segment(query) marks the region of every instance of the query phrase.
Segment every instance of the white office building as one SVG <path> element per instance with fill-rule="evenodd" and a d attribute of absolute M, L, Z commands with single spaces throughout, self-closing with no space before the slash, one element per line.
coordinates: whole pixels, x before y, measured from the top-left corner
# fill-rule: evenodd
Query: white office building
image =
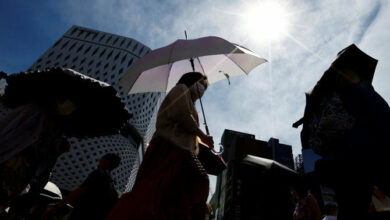
<path fill-rule="evenodd" d="M 117 86 L 118 82 L 135 61 L 150 51 L 148 47 L 133 39 L 86 28 L 77 26 L 73 26 L 31 66 L 30 70 L 44 69 L 59 66 L 73 69 L 81 73 L 110 84 L 116 89 L 128 108 L 134 115 L 130 122 L 131 126 L 121 134 L 111 136 L 90 138 L 86 139 L 69 138 L 71 145 L 71 151 L 61 156 L 58 160 L 50 179 L 62 189 L 73 190 L 82 183 L 90 172 L 97 168 L 99 159 L 105 154 L 110 152 L 119 154 L 122 159 L 120 166 L 112 173 L 115 180 L 118 192 L 129 191 L 133 185 L 139 164 L 142 159 L 142 150 L 150 140 L 155 130 L 155 123 L 158 107 L 161 101 L 159 93 L 147 93 L 132 95 L 127 95 Z"/>

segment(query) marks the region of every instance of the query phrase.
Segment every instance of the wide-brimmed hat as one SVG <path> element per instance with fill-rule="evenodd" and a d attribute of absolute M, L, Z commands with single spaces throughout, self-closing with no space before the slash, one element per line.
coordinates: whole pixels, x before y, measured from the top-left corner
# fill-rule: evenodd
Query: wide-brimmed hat
<path fill-rule="evenodd" d="M 368 55 L 358 48 L 355 44 L 351 44 L 351 45 L 338 52 L 337 57 L 331 65 L 339 69 L 347 68 L 352 70 L 357 73 L 361 80 L 365 81 L 372 82 L 374 74 L 378 60 Z"/>

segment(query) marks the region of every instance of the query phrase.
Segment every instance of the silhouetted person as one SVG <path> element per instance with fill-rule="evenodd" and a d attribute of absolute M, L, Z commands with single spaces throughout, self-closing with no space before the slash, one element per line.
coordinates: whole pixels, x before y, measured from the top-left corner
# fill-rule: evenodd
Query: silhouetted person
<path fill-rule="evenodd" d="M 0 211 L 9 206 L 13 206 L 16 201 L 20 206 L 20 195 L 29 184 L 30 191 L 28 200 L 32 201 L 34 197 L 39 196 L 39 192 L 43 189 L 49 179 L 50 173 L 58 157 L 69 150 L 70 146 L 66 139 L 63 136 L 63 127 L 59 121 L 64 118 L 72 117 L 73 112 L 77 110 L 77 105 L 67 98 L 55 98 L 46 106 L 40 106 L 34 103 L 26 104 L 10 110 L 4 117 L 0 118 Z M 26 202 L 23 209 L 27 211 L 28 207 Z M 5 108 L 2 104 L 0 107 Z"/>
<path fill-rule="evenodd" d="M 306 106 L 305 116 L 309 107 L 315 110 L 316 115 L 309 125 L 312 130 L 302 131 L 302 146 L 307 145 L 324 158 L 316 162 L 315 170 L 322 182 L 334 188 L 338 205 L 338 220 L 353 219 L 366 219 L 371 199 L 373 186 L 377 185 L 384 193 L 389 193 L 389 182 L 386 177 L 389 169 L 388 158 L 390 151 L 388 140 L 390 133 L 390 108 L 384 99 L 376 92 L 371 84 L 377 61 L 358 49 L 355 45 L 351 45 L 339 53 L 337 58 L 326 72 L 309 97 L 313 106 Z"/>
<path fill-rule="evenodd" d="M 93 220 L 105 219 L 108 213 L 117 201 L 118 197 L 117 191 L 115 190 L 114 183 L 110 173 L 114 169 L 119 166 L 121 158 L 116 154 L 108 153 L 102 157 L 96 170 L 92 172 L 82 184 L 81 186 L 71 193 L 65 198 L 55 207 L 50 209 L 44 214 L 44 218 L 57 209 L 62 207 L 69 203 L 74 202 L 74 208 L 70 216 L 69 220 L 88 219 L 95 219 Z"/>
<path fill-rule="evenodd" d="M 294 211 L 293 216 L 293 220 L 321 220 L 321 212 L 320 208 L 316 199 L 309 191 L 306 185 L 303 181 L 303 179 L 300 181 L 292 187 L 291 192 L 296 202 L 295 210 Z"/>

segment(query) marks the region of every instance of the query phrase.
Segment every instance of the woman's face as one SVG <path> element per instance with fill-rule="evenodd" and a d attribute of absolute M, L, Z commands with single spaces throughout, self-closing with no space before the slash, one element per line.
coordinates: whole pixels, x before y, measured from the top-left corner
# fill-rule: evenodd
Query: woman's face
<path fill-rule="evenodd" d="M 202 97 L 207 88 L 207 82 L 206 80 L 202 80 L 198 82 L 191 88 L 192 93 L 196 100 L 197 99 L 198 99 Z"/>

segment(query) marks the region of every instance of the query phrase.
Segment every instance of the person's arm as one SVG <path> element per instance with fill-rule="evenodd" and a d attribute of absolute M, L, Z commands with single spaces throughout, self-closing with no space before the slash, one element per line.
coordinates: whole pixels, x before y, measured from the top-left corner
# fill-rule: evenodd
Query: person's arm
<path fill-rule="evenodd" d="M 308 205 L 309 207 L 313 212 L 315 216 L 316 220 L 320 220 L 322 219 L 321 212 L 320 208 L 316 199 L 310 194 L 308 196 Z"/>
<path fill-rule="evenodd" d="M 76 200 L 82 196 L 88 189 L 86 186 L 81 186 L 75 190 L 71 193 L 64 199 L 59 203 L 58 203 L 57 207 L 60 208 Z"/>
<path fill-rule="evenodd" d="M 210 149 L 214 149 L 214 144 L 213 137 L 208 135 L 204 134 L 204 132 L 198 128 L 196 132 L 195 131 L 195 135 L 199 137 L 202 142 L 207 145 Z"/>

